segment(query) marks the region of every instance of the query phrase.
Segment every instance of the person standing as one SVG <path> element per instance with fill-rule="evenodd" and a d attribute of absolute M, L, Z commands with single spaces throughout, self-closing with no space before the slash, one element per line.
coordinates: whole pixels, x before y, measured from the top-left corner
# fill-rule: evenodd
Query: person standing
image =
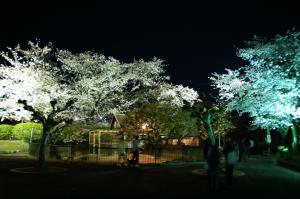
<path fill-rule="evenodd" d="M 133 155 L 132 160 L 133 164 L 139 164 L 139 146 L 140 142 L 138 138 L 138 135 L 136 135 L 135 137 L 134 135 L 134 140 L 132 142 L 133 151 Z"/>
<path fill-rule="evenodd" d="M 211 142 L 209 138 L 207 138 L 204 143 L 203 152 L 204 159 L 207 161 L 208 156 L 208 152 L 211 144 L 209 143 Z"/>
<path fill-rule="evenodd" d="M 220 155 L 219 150 L 217 145 L 213 145 L 215 146 L 210 146 L 208 153 L 207 159 L 208 161 L 208 169 L 209 185 L 209 189 L 212 191 L 217 191 L 218 187 L 218 174 L 220 159 Z"/>
<path fill-rule="evenodd" d="M 118 149 L 117 147 L 118 155 L 118 164 L 116 165 L 121 166 L 126 165 L 126 154 L 125 143 L 124 138 L 123 136 L 119 136 L 118 140 L 117 141 L 117 145 Z"/>
<path fill-rule="evenodd" d="M 245 142 L 245 138 L 244 138 L 240 140 L 239 145 L 239 160 L 238 160 L 239 162 L 243 160 L 246 160 L 246 149 Z"/>
<path fill-rule="evenodd" d="M 234 168 L 236 161 L 236 157 L 235 148 L 233 143 L 231 139 L 229 137 L 224 148 L 225 160 L 225 166 L 226 180 L 226 184 L 230 186 L 231 185 L 232 185 L 233 176 Z"/>
<path fill-rule="evenodd" d="M 246 140 L 245 138 L 245 157 L 246 155 L 249 159 L 250 155 L 250 149 L 251 145 L 250 140 L 248 137 Z"/>
<path fill-rule="evenodd" d="M 249 155 L 249 157 L 254 146 L 254 142 L 251 138 L 249 141 L 250 142 Z"/>

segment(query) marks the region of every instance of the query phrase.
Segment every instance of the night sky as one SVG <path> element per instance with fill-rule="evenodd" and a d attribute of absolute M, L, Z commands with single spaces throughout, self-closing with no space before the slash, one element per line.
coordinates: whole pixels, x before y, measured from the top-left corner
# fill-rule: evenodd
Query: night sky
<path fill-rule="evenodd" d="M 210 91 L 208 76 L 215 72 L 224 72 L 224 68 L 236 68 L 242 64 L 241 60 L 236 55 L 236 47 L 242 47 L 244 41 L 253 39 L 253 35 L 265 36 L 270 38 L 277 34 L 281 34 L 292 28 L 300 31 L 300 13 L 296 4 L 288 1 L 279 2 L 253 1 L 199 1 L 200 3 L 171 3 L 157 3 L 153 1 L 146 1 L 132 2 L 127 1 L 106 3 L 99 1 L 86 1 L 75 1 L 66 3 L 50 1 L 46 3 L 45 1 L 33 2 L 19 2 L 1 3 L 0 10 L 1 23 L 0 36 L 0 49 L 4 50 L 6 46 L 14 46 L 19 43 L 26 44 L 28 40 L 40 39 L 42 43 L 52 42 L 55 48 L 68 49 L 74 52 L 91 51 L 97 52 L 107 56 L 112 56 L 124 62 L 130 62 L 135 58 L 148 60 L 154 56 L 164 60 L 167 67 L 167 74 L 171 76 L 171 82 L 192 87 L 199 91 Z"/>

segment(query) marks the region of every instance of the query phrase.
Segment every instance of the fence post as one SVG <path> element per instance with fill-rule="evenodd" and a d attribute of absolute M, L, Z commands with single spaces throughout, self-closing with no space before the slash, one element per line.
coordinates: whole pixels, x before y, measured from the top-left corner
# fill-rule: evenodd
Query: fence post
<path fill-rule="evenodd" d="M 31 145 L 33 138 L 34 128 L 31 129 L 30 142 L 29 142 Z"/>

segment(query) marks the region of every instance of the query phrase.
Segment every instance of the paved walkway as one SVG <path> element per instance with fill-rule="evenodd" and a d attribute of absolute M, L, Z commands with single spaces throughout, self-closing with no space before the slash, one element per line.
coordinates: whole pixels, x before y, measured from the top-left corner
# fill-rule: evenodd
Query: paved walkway
<path fill-rule="evenodd" d="M 67 172 L 54 174 L 21 174 L 10 172 L 11 168 L 31 166 L 35 163 L 30 159 L 7 158 L 0 157 L 0 187 L 1 199 L 30 198 L 34 199 L 57 198 L 71 199 L 78 198 L 141 198 L 145 199 L 150 198 L 200 198 L 204 197 L 217 198 L 229 197 L 234 198 L 282 198 L 294 195 L 299 195 L 300 179 L 300 173 L 295 172 L 275 165 L 273 158 L 259 157 L 254 157 L 237 164 L 237 170 L 244 172 L 244 176 L 235 176 L 232 188 L 226 187 L 224 177 L 219 177 L 219 188 L 218 192 L 214 193 L 209 192 L 207 184 L 207 176 L 195 174 L 194 170 L 201 168 L 200 163 L 190 163 L 186 165 L 161 167 L 120 168 L 113 166 L 105 166 L 82 164 L 73 164 L 52 162 L 47 165 L 69 168 Z"/>

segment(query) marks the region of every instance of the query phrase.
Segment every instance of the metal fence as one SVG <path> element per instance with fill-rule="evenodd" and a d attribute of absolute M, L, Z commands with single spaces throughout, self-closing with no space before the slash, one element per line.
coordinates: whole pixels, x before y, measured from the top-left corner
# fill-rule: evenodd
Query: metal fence
<path fill-rule="evenodd" d="M 45 153 L 46 159 L 62 160 L 67 161 L 81 161 L 98 163 L 105 164 L 116 164 L 118 161 L 118 149 L 113 147 L 91 147 L 76 145 L 69 146 L 61 145 L 51 145 L 45 147 Z M 166 162 L 177 161 L 199 161 L 203 160 L 203 153 L 201 148 L 197 147 L 160 147 L 162 148 L 146 149 L 140 152 L 139 157 L 139 164 L 157 164 Z M 29 154 L 32 156 L 38 157 L 39 148 L 39 144 L 31 143 L 29 149 Z M 127 159 L 131 159 L 132 153 L 132 148 L 126 148 L 126 153 Z"/>

